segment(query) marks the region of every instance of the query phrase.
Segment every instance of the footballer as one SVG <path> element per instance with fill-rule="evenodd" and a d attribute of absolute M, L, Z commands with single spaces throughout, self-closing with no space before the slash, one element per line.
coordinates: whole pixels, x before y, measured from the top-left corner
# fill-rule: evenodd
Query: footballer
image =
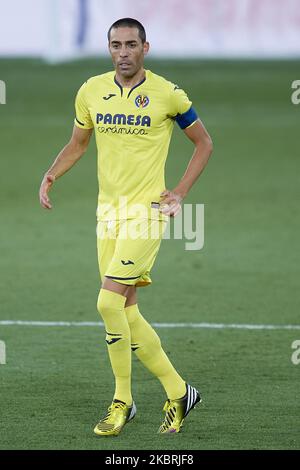
<path fill-rule="evenodd" d="M 88 79 L 79 89 L 75 103 L 76 114 L 72 136 L 68 144 L 62 149 L 42 180 L 39 196 L 41 206 L 46 209 L 53 208 L 48 194 L 55 181 L 67 172 L 84 154 L 94 131 L 98 153 L 98 169 L 99 191 L 97 214 L 97 244 L 101 286 L 97 303 L 97 307 L 105 325 L 108 353 L 115 380 L 115 393 L 107 412 L 95 427 L 94 432 L 100 436 L 118 435 L 126 424 L 135 417 L 136 409 L 131 390 L 131 357 L 133 352 L 149 371 L 161 382 L 166 394 L 165 417 L 158 430 L 162 434 L 179 432 L 188 413 L 201 400 L 199 391 L 181 377 L 168 358 L 157 334 L 138 310 L 137 287 L 151 285 L 150 272 L 156 258 L 169 216 L 174 218 L 180 210 L 182 202 L 206 165 L 212 152 L 212 141 L 186 94 L 181 88 L 144 67 L 144 59 L 149 50 L 144 27 L 139 21 L 129 18 L 124 18 L 115 22 L 108 31 L 108 47 L 115 70 Z M 173 128 L 175 121 L 194 145 L 194 152 L 183 176 L 173 190 L 166 189 L 164 170 Z M 161 315 L 166 308 L 161 304 Z"/>

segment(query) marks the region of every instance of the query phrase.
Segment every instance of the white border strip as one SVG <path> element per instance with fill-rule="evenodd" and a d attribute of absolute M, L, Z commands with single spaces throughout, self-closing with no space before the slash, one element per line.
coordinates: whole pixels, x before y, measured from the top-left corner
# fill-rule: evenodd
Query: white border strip
<path fill-rule="evenodd" d="M 258 330 L 300 330 L 300 325 L 279 325 L 257 324 L 234 324 L 212 323 L 152 323 L 152 326 L 159 328 L 192 328 L 215 329 L 235 329 Z M 69 327 L 73 326 L 80 327 L 102 327 L 104 326 L 103 322 L 73 322 L 61 321 L 57 322 L 51 321 L 33 321 L 5 320 L 0 322 L 0 326 L 31 326 L 54 327 Z"/>

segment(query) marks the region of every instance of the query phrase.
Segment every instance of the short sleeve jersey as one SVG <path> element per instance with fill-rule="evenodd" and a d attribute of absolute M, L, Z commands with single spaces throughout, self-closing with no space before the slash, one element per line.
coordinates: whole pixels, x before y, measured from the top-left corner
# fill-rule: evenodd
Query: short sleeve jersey
<path fill-rule="evenodd" d="M 197 120 L 197 116 L 186 93 L 176 85 L 146 69 L 144 79 L 132 88 L 123 88 L 115 78 L 115 72 L 110 72 L 91 78 L 80 87 L 75 102 L 76 114 L 75 125 L 83 129 L 94 129 L 98 153 L 98 171 L 99 191 L 97 215 L 98 220 L 114 220 L 141 217 L 166 220 L 166 216 L 159 211 L 160 194 L 165 188 L 165 164 L 175 119 L 182 128 L 189 127 Z"/>

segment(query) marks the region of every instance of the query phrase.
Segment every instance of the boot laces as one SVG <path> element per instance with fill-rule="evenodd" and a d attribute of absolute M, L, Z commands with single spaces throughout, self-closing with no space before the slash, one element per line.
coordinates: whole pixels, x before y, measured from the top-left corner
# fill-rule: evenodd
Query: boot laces
<path fill-rule="evenodd" d="M 113 403 L 109 406 L 107 416 L 106 414 L 105 418 L 102 420 L 105 421 L 109 420 L 114 413 L 116 411 L 120 409 L 120 410 L 124 410 L 126 406 L 126 404 L 119 402 L 115 403 Z"/>

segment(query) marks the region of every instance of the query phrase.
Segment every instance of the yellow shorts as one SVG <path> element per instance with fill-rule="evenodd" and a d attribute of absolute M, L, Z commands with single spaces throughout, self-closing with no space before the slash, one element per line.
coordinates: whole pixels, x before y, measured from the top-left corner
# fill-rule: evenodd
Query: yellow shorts
<path fill-rule="evenodd" d="M 151 284 L 150 271 L 153 265 L 160 247 L 161 241 L 167 225 L 167 221 L 163 220 L 137 219 L 125 219 L 113 221 L 99 221 L 97 225 L 97 244 L 99 269 L 102 282 L 105 276 L 123 284 L 132 285 L 139 287 Z"/>

